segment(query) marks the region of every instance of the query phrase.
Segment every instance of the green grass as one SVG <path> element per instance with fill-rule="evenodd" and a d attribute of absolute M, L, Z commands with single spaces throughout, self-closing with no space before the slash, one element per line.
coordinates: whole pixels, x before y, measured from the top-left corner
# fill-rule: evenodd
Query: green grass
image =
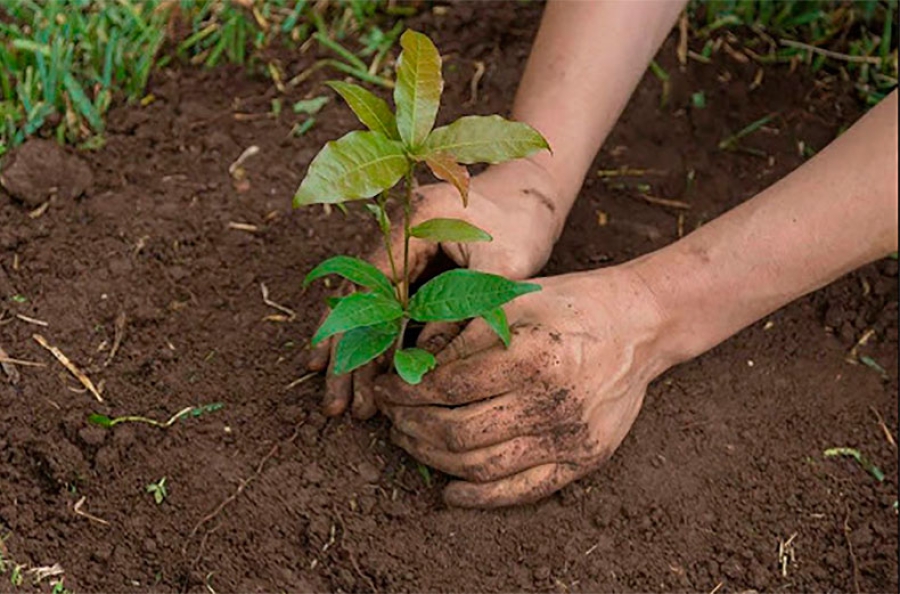
<path fill-rule="evenodd" d="M 861 97 L 871 105 L 878 102 L 897 86 L 898 72 L 898 0 L 816 1 L 784 0 L 780 1 L 754 0 L 711 0 L 707 2 L 692 1 L 689 11 L 697 36 L 711 39 L 724 30 L 731 30 L 737 34 L 744 47 L 752 51 L 754 59 L 761 63 L 784 63 L 799 59 L 815 71 L 823 70 L 853 82 Z M 807 47 L 798 47 L 797 42 Z"/>
<path fill-rule="evenodd" d="M 402 19 L 419 11 L 415 5 L 374 0 L 335 0 L 327 3 L 299 0 L 0 0 L 0 155 L 37 132 L 86 148 L 102 146 L 105 115 L 112 102 L 141 100 L 152 71 L 174 59 L 211 68 L 224 63 L 245 65 L 270 77 L 278 88 L 301 83 L 309 72 L 291 80 L 267 50 L 275 44 L 295 48 L 314 42 L 328 58 L 316 62 L 313 69 L 328 68 L 371 84 L 389 86 L 388 56 L 403 28 Z M 761 64 L 801 60 L 814 70 L 822 70 L 853 82 L 864 100 L 874 105 L 897 85 L 898 0 L 833 1 L 712 0 L 690 4 L 693 37 L 708 40 L 700 59 L 709 58 L 714 38 L 731 30 Z M 852 57 L 848 60 L 819 55 L 807 48 L 783 44 L 796 42 Z M 178 38 L 167 37 L 176 30 Z"/>

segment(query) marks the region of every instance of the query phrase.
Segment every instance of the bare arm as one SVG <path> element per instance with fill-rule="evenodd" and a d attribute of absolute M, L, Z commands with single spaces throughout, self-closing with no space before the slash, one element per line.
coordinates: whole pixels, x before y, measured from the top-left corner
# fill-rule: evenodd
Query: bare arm
<path fill-rule="evenodd" d="M 749 324 L 798 297 L 827 284 L 847 272 L 898 249 L 898 114 L 898 93 L 894 92 L 849 130 L 809 162 L 761 194 L 676 243 L 630 264 L 646 280 L 667 322 L 662 350 L 679 361 L 702 353 Z"/>
<path fill-rule="evenodd" d="M 622 1 L 580 1 L 551 0 L 546 6 L 542 22 L 518 91 L 513 111 L 514 118 L 530 124 L 544 134 L 553 149 L 553 155 L 544 153 L 532 159 L 550 173 L 558 188 L 556 196 L 559 232 L 580 189 L 588 169 L 659 47 L 665 39 L 686 2 L 682 0 Z"/>

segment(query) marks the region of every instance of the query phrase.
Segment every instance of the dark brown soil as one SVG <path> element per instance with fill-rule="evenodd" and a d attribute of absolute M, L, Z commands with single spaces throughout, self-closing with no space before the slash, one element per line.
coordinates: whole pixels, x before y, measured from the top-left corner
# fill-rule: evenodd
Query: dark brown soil
<path fill-rule="evenodd" d="M 331 102 L 308 135 L 292 138 L 292 110 L 270 118 L 271 84 L 231 68 L 208 72 L 180 69 L 156 75 L 151 105 L 113 110 L 106 148 L 85 156 L 93 171 L 94 186 L 79 200 L 60 192 L 40 216 L 13 199 L 0 197 L 0 287 L 5 298 L 0 343 L 10 356 L 48 363 L 44 368 L 21 367 L 19 384 L 0 386 L 0 525 L 5 559 L 30 566 L 63 565 L 67 586 L 79 592 L 148 591 L 720 591 L 898 591 L 897 454 L 879 425 L 878 414 L 893 433 L 897 426 L 897 263 L 881 261 L 781 310 L 706 355 L 656 380 L 631 434 L 606 467 L 535 506 L 489 512 L 448 509 L 440 501 L 441 476 L 428 487 L 409 458 L 386 442 L 386 421 L 326 420 L 316 412 L 322 378 L 286 388 L 304 373 L 305 342 L 316 324 L 325 289 L 301 291 L 301 276 L 328 254 L 362 251 L 373 228 L 361 214 L 290 209 L 290 197 L 318 147 L 355 126 L 347 109 Z M 757 69 L 720 55 L 712 66 L 693 62 L 679 72 L 672 39 L 658 57 L 673 79 L 668 105 L 660 107 L 660 82 L 648 75 L 596 163 L 599 170 L 626 166 L 662 170 L 645 179 L 655 196 L 688 201 L 682 224 L 686 232 L 732 207 L 800 165 L 799 140 L 818 150 L 861 113 L 848 92 L 818 86 L 801 74 L 769 68 L 759 89 L 750 89 Z M 418 22 L 447 54 L 447 117 L 507 109 L 539 18 L 540 6 L 514 3 L 493 6 L 464 4 Z M 641 201 L 637 189 L 615 189 L 591 176 L 547 271 L 552 274 L 621 262 L 676 240 L 680 213 Z M 224 409 L 179 422 L 166 430 L 134 423 L 107 430 L 86 423 L 90 412 L 168 417 L 188 405 L 223 402 Z M 100 405 L 31 337 L 38 331 L 104 386 Z M 769 112 L 779 114 L 771 125 L 743 141 L 769 157 L 718 150 L 718 141 Z M 887 474 L 881 484 L 850 459 L 824 459 L 822 450 L 835 446 L 857 447 Z M 887 378 L 868 366 L 847 362 L 848 352 L 869 327 L 876 332 L 859 352 L 887 368 Z M 263 282 L 274 300 L 299 313 L 295 321 L 274 321 L 260 294 Z M 245 163 L 246 182 L 234 183 L 228 166 L 251 144 L 261 151 Z M 488 65 L 475 106 L 465 106 L 476 59 Z M 166 476 L 169 496 L 156 506 L 145 486 Z M 106 367 L 120 311 L 126 315 L 124 341 Z M 782 572 L 778 543 L 793 538 L 794 556 Z M 311 63 L 311 55 L 285 62 L 292 75 Z M 308 83 L 284 103 L 324 92 Z M 691 93 L 706 93 L 706 109 L 691 108 Z M 82 508 L 108 525 L 75 514 L 74 504 L 85 497 Z M 17 313 L 48 322 L 45 328 L 23 321 Z M 257 232 L 229 228 L 230 223 L 255 225 Z"/>

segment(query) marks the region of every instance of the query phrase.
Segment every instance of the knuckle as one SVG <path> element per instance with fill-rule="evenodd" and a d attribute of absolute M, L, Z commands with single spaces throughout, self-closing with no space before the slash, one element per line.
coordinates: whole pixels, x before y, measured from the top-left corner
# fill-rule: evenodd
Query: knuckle
<path fill-rule="evenodd" d="M 445 432 L 445 443 L 448 449 L 452 452 L 464 452 L 469 450 L 472 440 L 469 431 L 460 427 L 450 427 Z"/>

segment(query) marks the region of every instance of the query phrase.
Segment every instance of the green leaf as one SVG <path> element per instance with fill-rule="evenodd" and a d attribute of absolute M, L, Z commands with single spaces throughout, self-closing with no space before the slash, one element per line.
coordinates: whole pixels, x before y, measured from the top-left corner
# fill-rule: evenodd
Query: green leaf
<path fill-rule="evenodd" d="M 445 181 L 455 186 L 460 194 L 464 206 L 467 206 L 468 200 L 469 186 L 470 178 L 469 173 L 465 166 L 459 164 L 453 156 L 446 152 L 436 152 L 426 156 L 425 161 L 432 172 L 438 179 Z"/>
<path fill-rule="evenodd" d="M 328 102 L 330 98 L 323 96 L 295 102 L 292 107 L 294 113 L 300 114 L 301 113 L 309 115 L 316 115 Z"/>
<path fill-rule="evenodd" d="M 852 457 L 868 472 L 878 481 L 882 482 L 885 477 L 883 471 L 862 455 L 860 451 L 854 448 L 842 447 L 829 448 L 823 452 L 824 457 L 828 458 L 832 457 L 841 456 Z"/>
<path fill-rule="evenodd" d="M 391 225 L 389 217 L 383 204 L 365 204 L 366 208 L 374 215 L 381 231 L 386 235 L 390 234 Z"/>
<path fill-rule="evenodd" d="M 491 329 L 495 331 L 502 341 L 505 346 L 509 347 L 511 340 L 511 334 L 506 315 L 503 308 L 499 307 L 481 315 Z"/>
<path fill-rule="evenodd" d="M 63 75 L 63 83 L 72 103 L 83 116 L 87 119 L 91 126 L 96 131 L 102 131 L 103 127 L 103 121 L 99 113 L 88 98 L 82 86 L 69 71 Z"/>
<path fill-rule="evenodd" d="M 411 348 L 396 351 L 394 358 L 394 366 L 397 372 L 404 381 L 413 385 L 419 384 L 425 374 L 436 366 L 436 361 L 434 356 L 427 351 L 417 348 Z"/>
<path fill-rule="evenodd" d="M 315 158 L 308 169 L 307 174 L 294 198 L 294 207 L 315 203 L 339 203 L 351 200 L 370 198 L 395 185 L 408 170 L 410 166 L 402 145 L 377 132 L 365 131 L 354 131 L 335 141 L 328 142 L 325 147 Z"/>
<path fill-rule="evenodd" d="M 540 290 L 540 285 L 513 281 L 500 276 L 464 269 L 459 269 L 446 272 L 436 277 L 421 287 L 409 302 L 409 316 L 416 321 L 428 322 L 433 321 L 459 321 L 482 315 L 522 295 Z"/>
<path fill-rule="evenodd" d="M 371 264 L 358 258 L 346 256 L 335 256 L 322 262 L 311 271 L 305 278 L 303 282 L 304 289 L 314 281 L 327 275 L 336 274 L 358 285 L 372 289 L 386 296 L 393 298 L 394 290 L 390 280 L 387 276 Z"/>
<path fill-rule="evenodd" d="M 542 135 L 529 125 L 519 122 L 510 121 L 496 115 L 490 116 L 465 116 L 446 126 L 435 129 L 429 136 L 420 154 L 425 158 L 430 154 L 444 152 L 451 154 L 460 163 L 468 164 L 477 163 L 498 163 L 528 156 L 542 149 L 550 149 L 549 145 Z"/>
<path fill-rule="evenodd" d="M 350 372 L 373 360 L 386 351 L 396 341 L 401 326 L 398 319 L 381 324 L 357 328 L 346 332 L 337 344 L 333 372 L 338 375 Z"/>
<path fill-rule="evenodd" d="M 491 235 L 469 223 L 458 219 L 437 218 L 428 220 L 410 229 L 411 236 L 436 242 L 477 242 L 492 241 Z"/>
<path fill-rule="evenodd" d="M 364 88 L 355 84 L 338 81 L 331 81 L 326 84 L 336 91 L 346 102 L 361 122 L 371 130 L 380 133 L 393 140 L 400 140 L 395 117 L 387 103 Z"/>
<path fill-rule="evenodd" d="M 406 30 L 400 40 L 402 50 L 397 65 L 397 78 L 394 93 L 394 101 L 397 113 L 396 122 L 399 134 L 406 146 L 412 149 L 419 147 L 426 140 L 434 125 L 439 106 L 443 85 L 441 70 L 441 58 L 437 49 L 427 36 L 411 30 Z"/>
<path fill-rule="evenodd" d="M 355 293 L 342 299 L 332 311 L 318 330 L 312 340 L 313 346 L 332 335 L 349 331 L 359 327 L 369 326 L 397 319 L 403 315 L 403 308 L 396 299 L 376 293 Z"/>
<path fill-rule="evenodd" d="M 93 413 L 88 417 L 88 421 L 95 424 L 109 429 L 113 425 L 112 420 L 108 416 L 97 413 Z"/>

